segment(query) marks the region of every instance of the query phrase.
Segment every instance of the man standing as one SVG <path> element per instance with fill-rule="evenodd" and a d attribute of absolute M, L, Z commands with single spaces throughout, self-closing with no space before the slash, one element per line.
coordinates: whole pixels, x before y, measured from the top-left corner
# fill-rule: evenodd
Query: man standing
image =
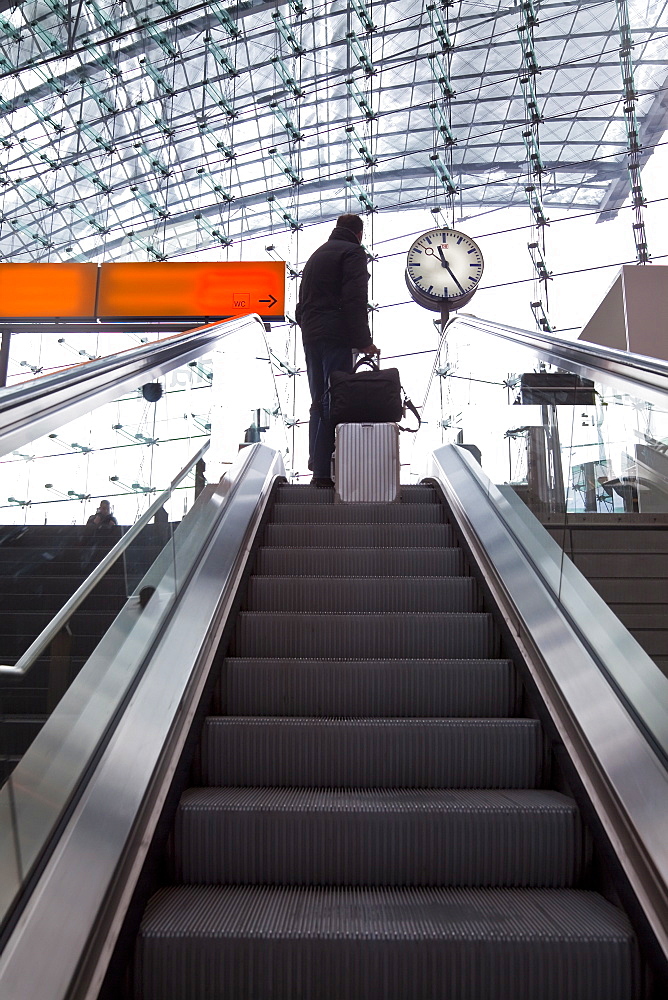
<path fill-rule="evenodd" d="M 329 239 L 311 255 L 303 270 L 295 319 L 301 327 L 311 398 L 309 433 L 309 467 L 313 473 L 312 485 L 326 487 L 334 485 L 331 479 L 331 458 L 334 448 L 334 429 L 329 417 L 328 380 L 332 371 L 353 372 L 353 351 L 371 355 L 380 353 L 372 342 L 368 321 L 368 278 L 366 255 L 361 246 L 363 222 L 359 216 L 348 214 L 339 217 Z"/>

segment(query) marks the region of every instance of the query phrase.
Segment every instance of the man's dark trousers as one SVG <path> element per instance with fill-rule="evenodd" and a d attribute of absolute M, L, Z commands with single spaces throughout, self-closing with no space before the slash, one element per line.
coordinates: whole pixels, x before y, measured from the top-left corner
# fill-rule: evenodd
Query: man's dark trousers
<path fill-rule="evenodd" d="M 334 448 L 334 435 L 335 429 L 329 417 L 329 379 L 332 371 L 353 372 L 353 351 L 350 346 L 341 346 L 332 342 L 316 341 L 304 346 L 311 399 L 309 430 L 309 448 L 310 464 L 314 478 L 324 479 L 331 477 L 331 459 Z"/>

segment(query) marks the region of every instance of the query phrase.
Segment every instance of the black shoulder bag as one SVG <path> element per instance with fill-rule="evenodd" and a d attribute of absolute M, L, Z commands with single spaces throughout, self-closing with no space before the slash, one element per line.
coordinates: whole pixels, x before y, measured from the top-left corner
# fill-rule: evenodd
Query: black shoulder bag
<path fill-rule="evenodd" d="M 352 374 L 339 371 L 332 372 L 330 379 L 330 417 L 335 425 L 341 423 L 391 422 L 398 423 L 405 417 L 407 408 L 415 415 L 418 421 L 418 428 L 412 429 L 399 427 L 414 433 L 419 429 L 421 419 L 414 405 L 405 395 L 397 368 L 382 369 L 370 356 L 365 356 L 358 361 Z M 357 371 L 363 365 L 367 365 L 370 370 Z"/>

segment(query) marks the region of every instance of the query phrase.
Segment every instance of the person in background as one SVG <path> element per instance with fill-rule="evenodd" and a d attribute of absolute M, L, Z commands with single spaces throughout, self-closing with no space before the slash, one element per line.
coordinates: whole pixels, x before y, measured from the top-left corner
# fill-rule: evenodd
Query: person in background
<path fill-rule="evenodd" d="M 309 430 L 309 468 L 313 474 L 311 485 L 322 487 L 333 487 L 331 476 L 331 460 L 334 447 L 334 428 L 329 417 L 328 380 L 332 371 L 352 372 L 355 354 L 378 355 L 379 351 L 372 341 L 368 320 L 368 275 L 366 255 L 362 247 L 363 221 L 358 215 L 347 214 L 340 216 L 328 240 L 311 255 L 303 270 L 295 319 L 301 328 L 311 399 Z"/>
<path fill-rule="evenodd" d="M 104 499 L 100 501 L 99 505 L 95 513 L 89 517 L 83 530 L 83 536 L 81 540 L 81 544 L 88 547 L 86 554 L 81 558 L 82 569 L 86 569 L 100 561 L 105 552 L 114 545 L 121 536 L 121 532 L 116 519 L 113 515 L 109 500 Z"/>
<path fill-rule="evenodd" d="M 89 536 L 93 535 L 97 538 L 114 537 L 118 536 L 118 524 L 116 518 L 113 516 L 109 500 L 103 499 L 100 503 L 95 514 L 89 517 L 84 530 L 84 535 Z"/>

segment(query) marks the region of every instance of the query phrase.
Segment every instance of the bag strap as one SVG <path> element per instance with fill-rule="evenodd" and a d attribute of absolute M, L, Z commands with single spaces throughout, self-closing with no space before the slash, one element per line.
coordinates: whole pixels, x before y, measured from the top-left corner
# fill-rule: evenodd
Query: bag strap
<path fill-rule="evenodd" d="M 357 371 L 360 366 L 364 365 L 368 365 L 372 370 L 377 371 L 381 369 L 377 361 L 375 361 L 373 357 L 368 355 L 364 355 L 356 362 L 353 369 L 353 374 Z"/>
<path fill-rule="evenodd" d="M 420 416 L 416 408 L 410 399 L 408 399 L 404 394 L 403 408 L 404 406 L 404 417 L 406 414 L 406 410 L 408 410 L 417 418 L 418 424 L 417 428 L 409 428 L 398 425 L 398 430 L 416 434 L 420 428 L 422 421 Z"/>

